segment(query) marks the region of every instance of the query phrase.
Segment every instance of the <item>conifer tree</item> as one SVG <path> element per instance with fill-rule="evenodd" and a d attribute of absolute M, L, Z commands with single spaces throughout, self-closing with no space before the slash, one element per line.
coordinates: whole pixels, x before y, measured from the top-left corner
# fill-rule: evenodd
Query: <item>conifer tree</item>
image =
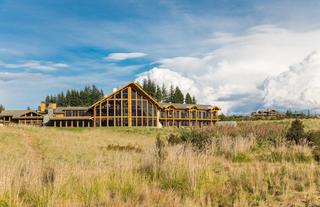
<path fill-rule="evenodd" d="M 185 103 L 188 104 L 192 104 L 193 102 L 191 95 L 188 93 L 187 92 L 185 99 Z"/>
<path fill-rule="evenodd" d="M 4 106 L 1 104 L 0 105 L 0 113 L 5 110 Z"/>
<path fill-rule="evenodd" d="M 177 86 L 175 89 L 174 93 L 174 97 L 172 103 L 179 103 L 183 104 L 184 102 L 184 96 L 179 87 Z"/>
<path fill-rule="evenodd" d="M 168 97 L 169 102 L 174 103 L 175 101 L 174 93 L 175 91 L 173 85 L 171 85 L 170 88 L 169 95 L 169 99 Z"/>
<path fill-rule="evenodd" d="M 192 104 L 196 104 L 196 102 L 197 104 L 196 99 L 194 95 L 192 99 Z"/>
<path fill-rule="evenodd" d="M 160 86 L 157 85 L 156 88 L 156 94 L 155 98 L 158 102 L 162 102 L 163 97 L 162 96 L 162 91 L 160 87 Z"/>
<path fill-rule="evenodd" d="M 165 103 L 169 102 L 168 101 L 168 93 L 166 88 L 164 84 L 163 83 L 161 91 L 162 93 L 162 100 L 161 101 Z"/>

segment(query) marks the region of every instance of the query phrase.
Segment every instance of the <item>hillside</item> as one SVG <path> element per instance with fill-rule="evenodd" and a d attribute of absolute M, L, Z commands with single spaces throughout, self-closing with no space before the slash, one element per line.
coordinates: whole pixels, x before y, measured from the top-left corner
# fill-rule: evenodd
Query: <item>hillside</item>
<path fill-rule="evenodd" d="M 320 167 L 313 157 L 312 150 L 308 145 L 286 145 L 283 140 L 289 121 L 278 122 L 252 122 L 240 123 L 237 128 L 227 127 L 203 131 L 213 137 L 213 143 L 207 146 L 205 151 L 200 151 L 189 145 L 161 142 L 156 145 L 156 136 L 160 133 L 163 140 L 169 135 L 173 140 L 181 130 L 177 129 L 131 129 L 127 128 L 83 129 L 64 129 L 29 127 L 0 127 L 0 206 L 220 206 L 287 206 L 293 203 L 297 206 L 320 205 Z M 316 129 L 320 126 L 320 120 L 303 120 L 307 130 Z"/>

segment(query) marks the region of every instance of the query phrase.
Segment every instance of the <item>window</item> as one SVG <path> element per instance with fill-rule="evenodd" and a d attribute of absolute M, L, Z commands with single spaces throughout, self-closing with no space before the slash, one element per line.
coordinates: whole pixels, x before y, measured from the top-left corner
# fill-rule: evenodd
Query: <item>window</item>
<path fill-rule="evenodd" d="M 137 104 L 136 106 L 136 100 L 132 100 L 132 116 L 136 116 L 136 108 Z"/>
<path fill-rule="evenodd" d="M 138 100 L 137 102 L 138 112 L 138 116 L 142 116 L 142 104 L 141 100 Z"/>
<path fill-rule="evenodd" d="M 143 116 L 147 116 L 147 101 L 145 100 L 143 100 Z"/>
<path fill-rule="evenodd" d="M 120 100 L 116 100 L 116 112 L 115 116 L 121 116 L 121 101 Z"/>
<path fill-rule="evenodd" d="M 132 99 L 136 99 L 137 98 L 137 94 L 135 93 L 137 93 L 133 88 L 131 91 L 131 95 Z"/>
<path fill-rule="evenodd" d="M 148 104 L 148 116 L 152 116 L 152 105 L 149 101 Z"/>
<path fill-rule="evenodd" d="M 122 98 L 124 98 L 124 99 L 128 98 L 128 88 L 124 88 L 126 89 L 122 90 Z"/>
<path fill-rule="evenodd" d="M 108 103 L 109 107 L 108 105 L 108 112 L 109 116 L 114 116 L 114 101 L 113 100 L 109 100 Z"/>
<path fill-rule="evenodd" d="M 121 97 L 121 93 L 120 92 L 118 93 L 114 96 L 118 99 L 122 98 Z"/>
<path fill-rule="evenodd" d="M 128 116 L 128 100 L 123 100 L 122 102 L 123 110 L 123 114 L 122 115 L 124 116 Z"/>

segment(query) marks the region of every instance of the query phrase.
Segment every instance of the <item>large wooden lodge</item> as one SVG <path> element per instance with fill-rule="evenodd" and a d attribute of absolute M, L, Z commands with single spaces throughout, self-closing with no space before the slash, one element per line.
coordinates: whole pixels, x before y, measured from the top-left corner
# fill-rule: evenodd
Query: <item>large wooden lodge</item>
<path fill-rule="evenodd" d="M 56 103 L 47 104 L 42 102 L 37 111 L 33 110 L 27 110 L 3 111 L 0 115 L 0 124 L 17 124 L 62 127 L 142 127 L 193 127 L 214 126 L 218 121 L 218 113 L 220 109 L 216 106 L 192 104 L 159 103 L 149 95 L 137 84 L 132 82 L 117 90 L 97 102 L 89 107 L 57 107 Z"/>

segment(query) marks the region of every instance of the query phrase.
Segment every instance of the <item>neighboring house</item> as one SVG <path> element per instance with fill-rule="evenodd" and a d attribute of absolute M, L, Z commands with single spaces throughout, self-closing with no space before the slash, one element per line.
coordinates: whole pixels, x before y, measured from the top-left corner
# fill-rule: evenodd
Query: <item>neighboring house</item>
<path fill-rule="evenodd" d="M 279 112 L 273 109 L 266 109 L 264 110 L 259 110 L 255 112 L 252 112 L 251 115 L 253 117 L 279 117 L 284 116 L 284 113 Z"/>
<path fill-rule="evenodd" d="M 216 106 L 192 104 L 159 103 L 148 94 L 137 84 L 132 82 L 115 91 L 114 92 L 98 101 L 90 107 L 57 107 L 55 103 L 49 104 L 41 103 L 39 109 L 36 113 L 43 117 L 42 125 L 57 127 L 121 127 L 123 126 L 130 127 L 193 127 L 214 126 L 218 121 L 218 113 L 221 109 Z M 12 120 L 5 119 L 10 122 Z M 1 116 L 5 111 L 0 114 Z"/>

